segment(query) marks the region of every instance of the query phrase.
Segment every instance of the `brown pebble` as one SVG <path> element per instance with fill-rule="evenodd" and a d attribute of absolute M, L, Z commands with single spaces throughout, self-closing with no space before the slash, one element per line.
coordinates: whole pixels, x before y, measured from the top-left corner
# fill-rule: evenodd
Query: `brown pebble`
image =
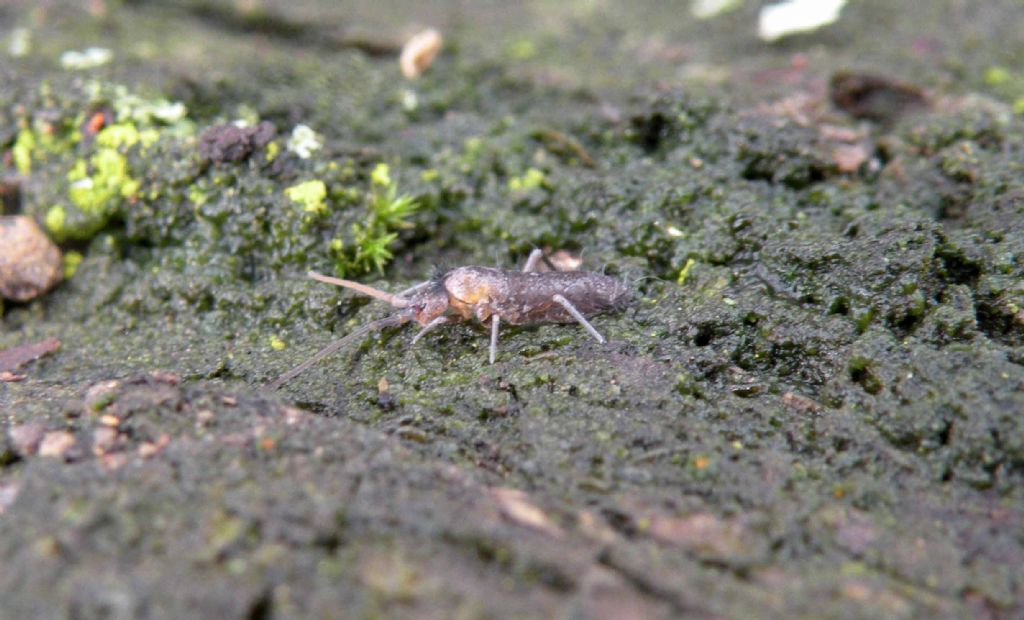
<path fill-rule="evenodd" d="M 29 423 L 12 426 L 8 431 L 8 434 L 16 452 L 23 457 L 35 454 L 37 448 L 45 433 L 45 425 L 38 423 Z"/>
<path fill-rule="evenodd" d="M 83 399 L 83 404 L 86 414 L 96 413 L 102 410 L 115 400 L 116 395 L 121 386 L 121 382 L 117 380 L 108 380 L 95 383 L 87 389 Z"/>
<path fill-rule="evenodd" d="M 61 457 L 75 444 L 76 440 L 74 435 L 67 431 L 50 431 L 44 436 L 38 447 L 38 455 L 44 457 Z"/>
<path fill-rule="evenodd" d="M 101 426 L 93 430 L 92 445 L 93 453 L 99 456 L 109 451 L 114 445 L 117 440 L 118 434 L 117 430 L 108 426 Z"/>
<path fill-rule="evenodd" d="M 39 227 L 30 216 L 0 216 L 0 245 L 4 250 L 0 255 L 0 296 L 16 301 L 28 301 L 46 292 L 62 279 L 63 271 L 63 262 L 61 252 Z"/>

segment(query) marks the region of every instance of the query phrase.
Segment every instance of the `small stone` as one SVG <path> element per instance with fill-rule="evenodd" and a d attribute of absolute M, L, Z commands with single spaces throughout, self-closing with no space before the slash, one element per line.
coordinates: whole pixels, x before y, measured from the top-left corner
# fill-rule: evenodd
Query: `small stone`
<path fill-rule="evenodd" d="M 62 279 L 63 263 L 61 252 L 39 227 L 30 216 L 0 216 L 0 248 L 4 249 L 0 254 L 0 296 L 15 301 L 28 301 L 46 292 Z"/>
<path fill-rule="evenodd" d="M 520 490 L 511 488 L 496 487 L 489 489 L 489 494 L 504 517 L 515 524 L 533 529 L 555 538 L 563 536 L 563 532 L 549 517 L 541 508 L 534 504 L 526 493 Z"/>
<path fill-rule="evenodd" d="M 74 435 L 67 431 L 52 431 L 45 434 L 38 447 L 38 455 L 44 457 L 61 457 L 75 444 L 76 440 Z"/>
<path fill-rule="evenodd" d="M 196 417 L 196 426 L 207 426 L 213 420 L 215 416 L 214 412 L 208 409 L 202 409 L 197 412 Z"/>
<path fill-rule="evenodd" d="M 138 455 L 143 458 L 149 458 L 156 455 L 166 447 L 170 442 L 170 436 L 166 434 L 162 434 L 156 441 L 143 443 L 138 449 Z"/>
<path fill-rule="evenodd" d="M 17 453 L 22 457 L 34 455 L 45 433 L 45 429 L 44 425 L 37 423 L 29 423 L 13 426 L 8 430 L 8 434 L 13 445 Z"/>
<path fill-rule="evenodd" d="M 400 66 L 403 76 L 409 79 L 418 78 L 433 62 L 443 43 L 442 35 L 437 30 L 427 29 L 418 33 L 409 39 L 403 47 L 400 57 Z"/>
<path fill-rule="evenodd" d="M 118 435 L 118 430 L 109 426 L 102 426 L 94 429 L 92 436 L 92 445 L 93 453 L 98 456 L 107 452 L 115 445 Z"/>
<path fill-rule="evenodd" d="M 4 513 L 8 507 L 12 505 L 16 499 L 20 491 L 21 487 L 19 483 L 11 482 L 0 483 L 0 514 Z"/>
<path fill-rule="evenodd" d="M 99 382 L 89 387 L 84 395 L 83 404 L 86 413 L 96 413 L 102 410 L 116 400 L 117 393 L 121 386 L 121 382 L 117 380 L 109 380 Z"/>
<path fill-rule="evenodd" d="M 10 372 L 59 349 L 61 344 L 57 338 L 50 338 L 43 341 L 32 343 L 28 343 L 0 350 L 0 380 L 11 381 L 18 381 L 25 378 Z"/>

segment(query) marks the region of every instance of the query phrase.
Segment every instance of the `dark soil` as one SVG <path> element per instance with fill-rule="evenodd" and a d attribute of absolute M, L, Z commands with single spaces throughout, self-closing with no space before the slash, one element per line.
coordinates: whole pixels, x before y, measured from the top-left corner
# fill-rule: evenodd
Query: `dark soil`
<path fill-rule="evenodd" d="M 68 279 L 45 297 L 3 307 L 0 358 L 19 361 L 0 377 L 0 618 L 658 617 L 1017 618 L 1024 615 L 1024 175 L 1024 15 L 1017 1 L 851 2 L 836 25 L 768 45 L 755 38 L 758 1 L 702 22 L 679 3 L 349 3 L 207 0 L 14 2 L 0 7 L 0 139 L 4 209 L 34 216 L 69 255 Z M 463 265 L 517 267 L 534 247 L 582 254 L 585 268 L 623 278 L 638 294 L 628 309 L 593 319 L 609 342 L 599 345 L 575 324 L 503 328 L 496 364 L 487 365 L 488 329 L 469 323 L 438 329 L 410 348 L 413 328 L 383 330 L 320 363 L 273 394 L 259 387 L 358 326 L 388 314 L 383 305 L 305 278 L 310 268 L 401 291 L 443 269 Z M 420 80 L 403 80 L 396 57 L 404 39 L 427 24 L 444 32 L 447 47 Z M 93 46 L 111 49 L 112 60 L 95 68 L 64 68 L 60 54 Z M 387 191 L 416 199 L 412 214 L 386 210 Z M 301 124 L 319 136 L 303 149 Z"/>

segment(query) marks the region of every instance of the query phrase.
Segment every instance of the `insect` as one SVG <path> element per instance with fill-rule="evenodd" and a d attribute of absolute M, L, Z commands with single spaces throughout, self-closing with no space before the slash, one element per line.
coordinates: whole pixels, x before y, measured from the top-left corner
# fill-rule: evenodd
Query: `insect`
<path fill-rule="evenodd" d="M 617 279 L 599 273 L 580 271 L 537 272 L 538 265 L 544 260 L 543 252 L 534 249 L 521 272 L 476 266 L 459 267 L 397 294 L 393 294 L 356 282 L 327 276 L 311 271 L 308 275 L 315 280 L 344 287 L 391 304 L 398 312 L 382 319 L 366 324 L 324 348 L 309 359 L 265 386 L 269 390 L 275 390 L 324 358 L 371 331 L 398 326 L 414 320 L 422 327 L 412 340 L 413 345 L 426 333 L 440 326 L 475 319 L 491 327 L 489 361 L 493 364 L 496 358 L 499 327 L 502 322 L 517 325 L 577 322 L 601 344 L 606 340 L 585 317 L 622 309 L 633 296 L 629 288 Z"/>

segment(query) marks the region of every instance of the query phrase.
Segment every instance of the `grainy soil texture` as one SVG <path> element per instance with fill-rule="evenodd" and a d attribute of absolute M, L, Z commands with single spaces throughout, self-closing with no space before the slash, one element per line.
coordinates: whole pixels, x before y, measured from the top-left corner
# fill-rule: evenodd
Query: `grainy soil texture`
<path fill-rule="evenodd" d="M 687 2 L 525 1 L 7 0 L 0 9 L 0 194 L 5 215 L 30 216 L 62 252 L 63 282 L 34 300 L 4 300 L 0 322 L 0 618 L 609 618 L 1024 618 L 1024 8 L 1018 0 L 848 1 L 836 23 L 769 43 L 757 38 L 761 2 L 736 0 L 720 13 L 698 19 Z M 471 321 L 437 327 L 412 346 L 415 324 L 369 332 L 272 392 L 261 387 L 345 334 L 394 312 L 387 304 L 305 277 L 312 270 L 398 292 L 461 265 L 517 269 L 536 247 L 556 266 L 604 272 L 635 292 L 626 308 L 591 317 L 605 344 L 576 324 L 502 325 L 495 364 L 488 364 L 489 326 Z M 429 26 L 445 38 L 439 53 L 417 79 L 404 78 L 398 63 L 404 42 Z"/>

